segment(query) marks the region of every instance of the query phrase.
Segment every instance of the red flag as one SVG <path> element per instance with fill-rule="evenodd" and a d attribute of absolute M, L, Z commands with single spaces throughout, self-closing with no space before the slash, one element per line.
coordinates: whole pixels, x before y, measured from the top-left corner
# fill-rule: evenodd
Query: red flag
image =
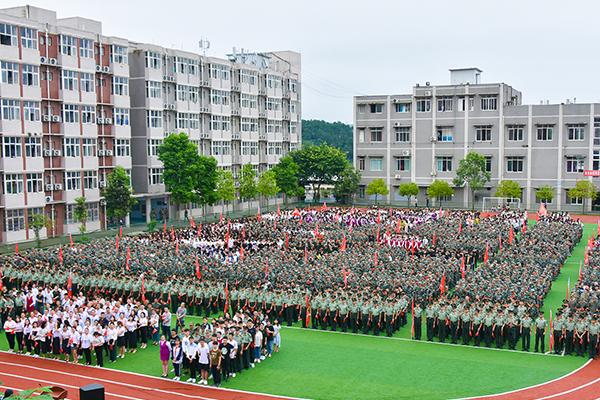
<path fill-rule="evenodd" d="M 122 237 L 123 233 L 123 229 L 122 226 L 120 226 L 119 231 L 119 237 Z"/>
<path fill-rule="evenodd" d="M 586 249 L 584 256 L 584 264 L 587 265 L 589 264 L 589 255 L 587 250 Z"/>
<path fill-rule="evenodd" d="M 178 254 L 179 252 L 179 242 L 176 242 L 175 253 Z"/>
<path fill-rule="evenodd" d="M 225 245 L 226 249 L 229 249 L 230 237 L 229 228 L 226 232 L 225 237 Z"/>
<path fill-rule="evenodd" d="M 167 226 L 166 222 L 167 221 L 163 222 L 163 233 L 166 234 L 167 232 Z"/>
<path fill-rule="evenodd" d="M 224 314 L 227 314 L 229 310 L 229 296 L 228 281 L 226 281 L 225 290 L 224 288 L 225 296 L 225 301 Z"/>
<path fill-rule="evenodd" d="M 195 222 L 194 218 L 190 218 L 190 224 L 191 228 L 195 228 Z"/>
<path fill-rule="evenodd" d="M 306 309 L 306 319 L 305 323 L 306 327 L 308 327 L 310 323 L 311 317 L 311 310 L 308 294 L 305 295 Z"/>
<path fill-rule="evenodd" d="M 170 235 L 171 237 L 171 241 L 175 241 L 175 233 L 173 225 L 171 225 Z"/>
<path fill-rule="evenodd" d="M 285 245 L 286 251 L 289 247 L 289 234 L 286 230 L 285 235 Z"/>
<path fill-rule="evenodd" d="M 524 221 L 522 227 L 522 233 L 525 234 L 527 230 L 527 223 L 528 222 Z"/>
<path fill-rule="evenodd" d="M 347 284 L 348 272 L 344 269 L 346 268 L 342 268 L 343 278 L 344 284 L 344 288 L 347 288 Z"/>
<path fill-rule="evenodd" d="M 240 246 L 239 255 L 240 253 L 240 260 L 244 260 L 244 253 L 245 251 L 243 246 Z"/>
<path fill-rule="evenodd" d="M 414 338 L 415 336 L 415 320 L 414 303 L 414 299 L 413 297 L 411 304 L 411 320 L 412 318 L 411 325 L 411 337 Z"/>
<path fill-rule="evenodd" d="M 435 232 L 433 234 L 432 241 L 432 245 L 435 246 L 437 241 L 437 236 Z"/>
<path fill-rule="evenodd" d="M 446 287 L 446 278 L 445 273 L 444 271 L 440 284 L 440 295 L 443 295 L 445 293 Z"/>
<path fill-rule="evenodd" d="M 258 222 L 259 220 L 259 223 L 262 219 L 260 207 L 260 206 L 259 204 L 257 211 L 257 215 L 256 217 Z"/>
<path fill-rule="evenodd" d="M 276 229 L 277 229 L 277 220 L 275 217 L 273 220 L 273 228 Z"/>
<path fill-rule="evenodd" d="M 72 292 L 72 276 L 70 271 L 68 278 L 67 285 L 68 297 L 71 298 L 72 298 L 73 293 Z"/>
<path fill-rule="evenodd" d="M 299 208 L 295 208 L 292 214 L 295 217 L 301 216 L 301 214 L 299 210 L 297 209 Z"/>
<path fill-rule="evenodd" d="M 280 216 L 281 215 L 280 206 L 278 203 L 277 210 L 277 216 Z"/>
<path fill-rule="evenodd" d="M 509 230 L 508 244 L 511 245 L 512 245 L 514 238 L 514 230 L 512 226 L 511 226 Z"/>
<path fill-rule="evenodd" d="M 379 243 L 380 241 L 380 228 L 378 225 L 376 232 L 376 242 Z"/>
<path fill-rule="evenodd" d="M 119 250 L 119 237 L 117 234 L 115 242 L 115 251 L 118 252 Z"/>
<path fill-rule="evenodd" d="M 582 266 L 580 261 L 579 272 L 579 281 L 583 280 L 582 279 Z"/>
<path fill-rule="evenodd" d="M 322 212 L 327 211 L 328 208 L 326 202 L 323 202 L 323 204 L 321 208 L 321 210 Z"/>
<path fill-rule="evenodd" d="M 15 245 L 15 253 L 18 254 L 19 254 L 19 247 L 17 242 Z"/>
<path fill-rule="evenodd" d="M 568 282 L 566 288 L 566 297 L 564 298 L 569 299 L 570 299 L 570 275 L 568 278 Z"/>
<path fill-rule="evenodd" d="M 74 243 L 72 238 L 72 234 L 70 232 L 69 234 L 70 246 L 73 247 L 74 247 Z"/>
<path fill-rule="evenodd" d="M 223 216 L 222 211 L 220 211 L 219 216 L 219 223 L 221 224 L 223 221 Z"/>
<path fill-rule="evenodd" d="M 489 259 L 489 246 L 486 242 L 485 254 L 484 252 L 483 263 L 486 264 L 487 264 Z"/>
<path fill-rule="evenodd" d="M 375 252 L 373 258 L 374 266 L 376 267 L 378 264 L 378 252 Z"/>
<path fill-rule="evenodd" d="M 142 272 L 141 279 L 141 290 L 140 288 L 142 302 L 144 303 L 146 302 L 145 289 L 145 280 L 144 275 Z"/>
<path fill-rule="evenodd" d="M 402 220 L 400 219 L 398 219 L 396 224 L 395 233 L 398 234 L 401 232 L 402 224 Z"/>
<path fill-rule="evenodd" d="M 198 280 L 202 279 L 201 278 L 201 272 L 198 257 L 198 256 L 196 253 L 195 260 L 195 273 Z"/>
<path fill-rule="evenodd" d="M 379 224 L 381 223 L 381 215 L 380 210 L 378 210 L 377 219 L 376 218 L 376 223 Z"/>
<path fill-rule="evenodd" d="M 61 264 L 62 264 L 64 259 L 63 258 L 63 250 L 61 246 L 59 249 L 59 255 L 58 257 Z"/>
<path fill-rule="evenodd" d="M 301 214 L 298 222 L 298 225 L 302 225 L 303 221 L 303 217 Z"/>
<path fill-rule="evenodd" d="M 197 227 L 197 236 L 198 238 L 201 237 L 202 231 L 202 224 L 200 223 Z"/>
<path fill-rule="evenodd" d="M 346 252 L 347 240 L 345 234 L 342 239 L 341 245 L 340 247 L 340 251 L 344 252 L 345 250 Z"/>
<path fill-rule="evenodd" d="M 554 349 L 554 343 L 553 326 L 552 309 L 550 309 L 549 329 L 549 349 L 551 353 Z"/>
<path fill-rule="evenodd" d="M 127 246 L 126 253 L 126 267 L 127 271 L 130 271 L 130 261 L 131 259 L 130 248 L 131 247 Z"/>
<path fill-rule="evenodd" d="M 462 222 L 459 222 L 458 232 L 459 236 L 462 232 L 463 227 L 462 226 Z"/>
<path fill-rule="evenodd" d="M 465 279 L 466 272 L 465 263 L 465 259 L 464 254 L 461 259 L 461 265 L 460 269 L 461 271 L 461 275 L 462 279 Z"/>

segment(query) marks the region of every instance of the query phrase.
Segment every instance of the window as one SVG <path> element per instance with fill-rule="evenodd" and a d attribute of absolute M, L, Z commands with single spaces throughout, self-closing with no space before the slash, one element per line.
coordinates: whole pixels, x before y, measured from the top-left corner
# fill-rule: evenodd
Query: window
<path fill-rule="evenodd" d="M 79 110 L 77 105 L 71 104 L 64 104 L 62 105 L 63 117 L 63 122 L 68 123 L 79 123 Z"/>
<path fill-rule="evenodd" d="M 281 110 L 282 101 L 281 99 L 273 98 L 269 98 L 271 97 L 267 98 L 266 109 L 269 110 L 273 111 L 277 111 Z"/>
<path fill-rule="evenodd" d="M 288 88 L 290 92 L 295 93 L 296 93 L 297 89 L 297 80 L 295 79 L 289 79 L 288 82 Z"/>
<path fill-rule="evenodd" d="M 83 156 L 86 157 L 96 157 L 97 140 L 93 138 L 83 138 L 82 141 L 82 148 Z"/>
<path fill-rule="evenodd" d="M 27 186 L 27 192 L 29 193 L 33 193 L 42 192 L 43 190 L 43 178 L 42 173 L 27 173 L 26 175 L 27 183 L 26 188 Z"/>
<path fill-rule="evenodd" d="M 77 171 L 66 171 L 65 174 L 66 190 L 80 190 L 81 188 L 81 172 Z"/>
<path fill-rule="evenodd" d="M 568 135 L 568 140 L 571 141 L 583 141 L 585 136 L 585 124 L 569 124 L 567 125 Z"/>
<path fill-rule="evenodd" d="M 395 160 L 395 166 L 397 171 L 410 171 L 410 157 L 408 156 L 404 156 L 400 157 L 396 157 Z"/>
<path fill-rule="evenodd" d="M 540 141 L 552 141 L 553 137 L 553 125 L 538 125 L 536 129 L 537 135 L 537 140 Z"/>
<path fill-rule="evenodd" d="M 176 90 L 176 97 L 177 101 L 186 101 L 188 97 L 187 92 L 188 94 L 188 87 L 185 85 L 179 85 L 178 83 Z"/>
<path fill-rule="evenodd" d="M 458 107 L 460 112 L 471 111 L 475 110 L 474 109 L 474 98 L 472 97 L 460 97 L 458 101 Z"/>
<path fill-rule="evenodd" d="M 268 142 L 267 145 L 267 154 L 270 155 L 281 155 L 282 151 L 282 142 Z"/>
<path fill-rule="evenodd" d="M 42 155 L 42 151 L 41 138 L 37 137 L 26 137 L 25 140 L 25 147 L 26 157 L 41 157 Z"/>
<path fill-rule="evenodd" d="M 230 69 L 228 66 L 219 64 L 210 64 L 210 68 L 209 73 L 211 78 L 215 79 L 228 80 L 230 79 Z"/>
<path fill-rule="evenodd" d="M 231 153 L 231 142 L 227 141 L 212 141 L 212 144 L 211 155 L 230 155 Z"/>
<path fill-rule="evenodd" d="M 395 127 L 395 141 L 398 142 L 410 142 L 410 140 L 411 128 L 407 126 L 403 126 L 399 127 Z"/>
<path fill-rule="evenodd" d="M 38 66 L 26 64 L 22 64 L 22 82 L 24 86 L 39 86 L 39 70 Z"/>
<path fill-rule="evenodd" d="M 146 68 L 159 69 L 161 68 L 161 56 L 158 52 L 146 51 L 145 54 L 145 64 Z"/>
<path fill-rule="evenodd" d="M 2 99 L 2 120 L 20 120 L 20 101 L 11 99 Z"/>
<path fill-rule="evenodd" d="M 37 49 L 37 30 L 36 30 L 32 28 L 22 27 L 20 28 L 21 32 L 21 43 L 23 48 Z"/>
<path fill-rule="evenodd" d="M 442 172 L 448 172 L 452 171 L 452 157 L 450 156 L 439 156 L 441 157 L 436 157 L 436 161 L 437 171 Z"/>
<path fill-rule="evenodd" d="M 481 99 L 481 110 L 484 111 L 492 111 L 497 110 L 497 96 L 482 96 Z"/>
<path fill-rule="evenodd" d="M 119 95 L 128 96 L 129 94 L 128 88 L 129 80 L 128 78 L 124 77 L 113 76 L 112 79 L 112 93 L 116 95 Z"/>
<path fill-rule="evenodd" d="M 506 162 L 507 160 L 507 172 L 508 172 L 518 173 L 523 172 L 524 161 L 523 163 L 524 158 L 522 157 L 507 157 Z"/>
<path fill-rule="evenodd" d="M 158 156 L 158 149 L 161 144 L 162 146 L 163 140 L 161 139 L 148 139 L 147 142 L 147 155 L 150 156 L 154 156 L 154 157 Z"/>
<path fill-rule="evenodd" d="M 87 211 L 87 221 L 91 222 L 95 221 L 99 221 L 99 204 L 97 203 L 88 203 L 87 205 L 86 203 Z"/>
<path fill-rule="evenodd" d="M 485 156 L 485 171 L 488 172 L 492 172 L 492 156 Z"/>
<path fill-rule="evenodd" d="M 585 163 L 584 157 L 582 156 L 567 156 L 566 159 L 566 172 L 569 173 L 579 173 L 583 172 Z"/>
<path fill-rule="evenodd" d="M 94 74 L 90 73 L 83 73 L 83 71 L 80 75 L 80 83 L 81 91 L 89 93 L 94 92 Z"/>
<path fill-rule="evenodd" d="M 266 83 L 267 83 L 267 87 L 273 89 L 277 89 L 281 88 L 282 84 L 282 80 L 281 77 L 275 75 L 269 74 L 267 74 L 267 78 Z"/>
<path fill-rule="evenodd" d="M 113 113 L 114 120 L 114 124 L 118 126 L 129 126 L 129 109 L 125 108 L 114 108 Z"/>
<path fill-rule="evenodd" d="M 89 190 L 98 188 L 98 184 L 97 171 L 83 171 L 83 181 L 84 189 L 88 189 Z"/>
<path fill-rule="evenodd" d="M 25 224 L 24 209 L 19 209 L 17 210 L 5 210 L 5 224 L 6 228 L 5 228 L 7 232 L 11 232 L 23 230 L 25 229 Z"/>
<path fill-rule="evenodd" d="M 358 157 L 358 169 L 361 170 L 365 170 L 365 157 Z"/>
<path fill-rule="evenodd" d="M 358 104 L 357 107 L 357 113 L 363 114 L 366 113 L 367 109 L 367 105 L 365 104 Z"/>
<path fill-rule="evenodd" d="M 437 141 L 444 142 L 452 142 L 453 140 L 453 127 L 444 127 L 441 126 L 437 127 Z"/>
<path fill-rule="evenodd" d="M 420 99 L 416 101 L 416 111 L 419 112 L 430 112 L 431 110 L 431 100 L 429 99 Z"/>
<path fill-rule="evenodd" d="M 16 137 L 4 136 L 3 139 L 3 149 L 5 158 L 20 158 L 22 155 L 22 150 L 21 139 L 20 137 Z"/>
<path fill-rule="evenodd" d="M 370 141 L 373 142 L 382 142 L 383 130 L 383 128 L 379 127 L 372 127 L 374 128 L 369 128 L 370 134 Z"/>
<path fill-rule="evenodd" d="M 453 109 L 453 98 L 451 97 L 442 97 L 437 99 L 437 111 L 439 112 L 443 112 L 452 111 Z"/>
<path fill-rule="evenodd" d="M 156 110 L 147 110 L 146 114 L 147 116 L 147 127 L 152 128 L 162 128 L 163 116 L 163 115 L 162 111 Z"/>
<path fill-rule="evenodd" d="M 258 132 L 258 119 L 254 118 L 241 117 L 241 132 L 245 132 L 254 133 Z"/>
<path fill-rule="evenodd" d="M 13 173 L 7 173 L 4 177 L 4 186 L 5 194 L 18 194 L 23 193 L 24 188 L 23 181 L 23 174 Z"/>
<path fill-rule="evenodd" d="M 359 128 L 358 131 L 358 142 L 360 143 L 364 143 L 365 141 L 365 128 Z"/>
<path fill-rule="evenodd" d="M 599 144 L 600 146 L 600 118 L 594 118 L 594 145 L 598 146 Z"/>
<path fill-rule="evenodd" d="M 127 64 L 128 62 L 127 47 L 115 45 L 111 45 L 110 59 L 111 63 L 118 63 Z"/>
<path fill-rule="evenodd" d="M 211 104 L 220 105 L 229 105 L 230 101 L 230 96 L 229 92 L 220 90 L 216 90 L 212 89 L 211 92 Z"/>
<path fill-rule="evenodd" d="M 0 62 L 1 78 L 1 82 L 5 84 L 19 84 L 19 66 L 17 63 L 2 61 Z"/>
<path fill-rule="evenodd" d="M 81 106 L 81 120 L 83 124 L 95 124 L 96 122 L 96 111 L 95 106 L 86 105 L 82 105 L 84 106 Z"/>
<path fill-rule="evenodd" d="M 567 203 L 573 205 L 583 205 L 583 198 L 581 197 L 570 197 L 568 194 L 568 190 L 567 193 Z"/>
<path fill-rule="evenodd" d="M 174 71 L 181 74 L 185 74 L 196 75 L 198 72 L 198 62 L 192 59 L 181 57 L 175 57 Z"/>
<path fill-rule="evenodd" d="M 383 169 L 383 158 L 371 158 L 369 159 L 370 163 L 370 171 L 382 171 Z"/>
<path fill-rule="evenodd" d="M 246 69 L 241 69 L 239 72 L 239 79 L 240 83 L 244 83 L 250 85 L 255 85 L 257 80 L 257 73 Z"/>
<path fill-rule="evenodd" d="M 411 110 L 411 103 L 396 103 L 395 106 L 395 111 L 398 113 L 409 113 Z"/>
<path fill-rule="evenodd" d="M 149 168 L 148 171 L 148 181 L 149 185 L 155 185 L 162 184 L 163 182 L 163 178 L 162 174 L 163 172 L 163 168 Z"/>
<path fill-rule="evenodd" d="M 276 134 L 281 133 L 281 121 L 273 120 L 267 120 L 267 133 L 272 133 Z"/>
<path fill-rule="evenodd" d="M 218 130 L 229 131 L 231 128 L 231 121 L 230 117 L 224 116 L 215 115 L 211 115 L 211 130 Z"/>
<path fill-rule="evenodd" d="M 297 133 L 297 122 L 293 121 L 291 121 L 289 125 L 289 132 L 294 134 Z"/>
<path fill-rule="evenodd" d="M 476 141 L 479 142 L 491 142 L 492 138 L 492 126 L 490 125 L 486 125 L 482 126 L 476 126 Z"/>
<path fill-rule="evenodd" d="M 241 144 L 241 154 L 247 156 L 254 156 L 258 155 L 258 142 L 250 142 L 242 141 Z"/>
<path fill-rule="evenodd" d="M 81 59 L 82 58 L 93 58 L 94 54 L 94 44 L 93 40 L 89 39 L 85 39 L 83 38 L 81 39 L 80 40 L 80 46 L 79 50 Z"/>
<path fill-rule="evenodd" d="M 524 126 L 520 125 L 509 125 L 508 128 L 508 141 L 523 141 L 524 135 Z"/>
<path fill-rule="evenodd" d="M 76 71 L 64 70 L 64 68 L 61 72 L 61 88 L 64 90 L 68 90 L 73 91 L 78 89 L 78 74 Z"/>
<path fill-rule="evenodd" d="M 34 101 L 23 101 L 24 119 L 26 121 L 36 122 L 40 120 L 40 102 Z"/>
<path fill-rule="evenodd" d="M 146 97 L 151 98 L 162 98 L 161 87 L 161 82 L 153 81 L 146 81 Z"/>
<path fill-rule="evenodd" d="M 593 170 L 600 170 L 600 150 L 594 150 L 593 153 Z"/>
<path fill-rule="evenodd" d="M 371 104 L 369 105 L 370 109 L 370 113 L 382 113 L 383 111 L 383 104 L 379 103 L 375 103 L 377 104 Z"/>
<path fill-rule="evenodd" d="M 255 95 L 253 95 L 242 93 L 240 99 L 240 104 L 242 108 L 246 108 L 257 109 L 258 107 L 258 97 Z"/>
<path fill-rule="evenodd" d="M 75 56 L 76 54 L 76 38 L 71 36 L 64 35 L 60 35 L 60 48 L 61 54 L 71 56 Z"/>
<path fill-rule="evenodd" d="M 17 46 L 17 30 L 16 26 L 2 23 L 0 23 L 0 45 Z"/>
<path fill-rule="evenodd" d="M 179 129 L 199 129 L 199 114 L 191 113 L 182 113 L 178 112 L 176 120 L 176 127 Z"/>
<path fill-rule="evenodd" d="M 64 151 L 65 157 L 79 157 L 80 155 L 80 138 L 66 137 L 64 139 Z"/>

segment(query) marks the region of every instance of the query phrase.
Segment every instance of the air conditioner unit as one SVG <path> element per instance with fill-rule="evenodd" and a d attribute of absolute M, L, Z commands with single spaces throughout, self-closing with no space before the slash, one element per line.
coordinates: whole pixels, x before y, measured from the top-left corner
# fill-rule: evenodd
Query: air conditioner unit
<path fill-rule="evenodd" d="M 47 149 L 49 150 L 44 150 L 44 156 L 48 156 L 48 157 L 52 156 L 53 152 L 54 151 Z"/>
<path fill-rule="evenodd" d="M 106 154 L 105 150 L 98 150 L 98 156 L 105 156 Z"/>
<path fill-rule="evenodd" d="M 40 62 L 43 64 L 47 63 L 48 59 L 48 58 L 43 56 L 41 57 L 40 58 Z"/>
<path fill-rule="evenodd" d="M 169 104 L 169 109 L 171 110 L 175 110 L 176 108 L 175 104 Z"/>
<path fill-rule="evenodd" d="M 105 118 L 104 119 L 104 124 L 111 125 L 112 123 L 112 118 L 108 117 L 107 117 Z"/>
<path fill-rule="evenodd" d="M 410 150 L 403 150 L 402 153 L 403 156 L 410 156 L 411 152 Z"/>
<path fill-rule="evenodd" d="M 46 184 L 45 186 L 45 190 L 48 191 L 52 191 L 54 187 L 54 185 L 52 184 Z"/>
<path fill-rule="evenodd" d="M 46 196 L 45 198 L 45 202 L 48 203 L 52 202 L 53 200 L 54 199 L 50 196 Z"/>
<path fill-rule="evenodd" d="M 403 177 L 399 174 L 395 174 L 397 175 L 394 175 L 394 178 L 397 180 L 399 180 Z"/>
<path fill-rule="evenodd" d="M 54 189 L 58 191 L 64 190 L 63 189 L 63 185 L 60 183 L 58 183 L 54 185 Z"/>
<path fill-rule="evenodd" d="M 42 117 L 42 121 L 46 122 L 50 122 L 52 120 L 52 116 L 50 115 L 43 115 Z"/>
<path fill-rule="evenodd" d="M 424 93 L 425 96 L 431 96 L 432 94 L 433 93 L 429 90 L 426 90 Z"/>
<path fill-rule="evenodd" d="M 113 151 L 111 150 L 105 150 L 106 154 L 106 156 L 113 156 Z"/>
<path fill-rule="evenodd" d="M 56 156 L 61 156 L 62 153 L 61 150 L 55 150 L 57 149 L 53 150 L 53 155 Z"/>
<path fill-rule="evenodd" d="M 60 122 L 60 116 L 56 115 L 53 115 L 52 118 L 52 122 Z"/>
<path fill-rule="evenodd" d="M 399 122 L 395 122 L 394 125 L 395 127 L 399 127 L 400 125 L 400 123 Z"/>
<path fill-rule="evenodd" d="M 398 99 L 393 99 L 393 101 L 392 99 L 393 103 L 397 103 L 398 101 Z"/>
<path fill-rule="evenodd" d="M 96 71 L 98 72 L 102 72 L 103 67 L 100 65 L 96 65 Z"/>
<path fill-rule="evenodd" d="M 99 181 L 98 187 L 99 186 L 101 188 L 107 187 L 106 186 L 106 182 L 104 181 Z"/>
<path fill-rule="evenodd" d="M 104 66 L 103 68 L 102 66 L 102 70 L 104 73 L 108 73 L 110 72 L 110 68 L 108 66 Z"/>
<path fill-rule="evenodd" d="M 58 63 L 56 58 L 49 58 L 49 61 L 48 59 L 49 64 L 53 65 L 57 65 Z"/>
<path fill-rule="evenodd" d="M 99 124 L 104 124 L 105 120 L 105 119 L 101 117 L 97 117 L 96 119 L 96 123 Z"/>

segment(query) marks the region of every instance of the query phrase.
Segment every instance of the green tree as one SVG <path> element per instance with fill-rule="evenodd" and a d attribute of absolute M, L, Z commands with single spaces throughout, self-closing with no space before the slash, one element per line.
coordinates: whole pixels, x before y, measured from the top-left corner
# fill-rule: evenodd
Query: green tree
<path fill-rule="evenodd" d="M 75 199 L 75 205 L 73 213 L 75 220 L 81 224 L 79 228 L 80 234 L 84 235 L 86 231 L 86 226 L 88 215 L 88 211 L 85 197 L 81 196 Z"/>
<path fill-rule="evenodd" d="M 407 206 L 410 206 L 410 201 L 412 196 L 417 196 L 419 193 L 419 188 L 417 184 L 413 182 L 408 183 L 400 184 L 399 187 L 398 191 L 400 196 L 406 196 L 407 198 Z"/>
<path fill-rule="evenodd" d="M 276 183 L 280 190 L 284 195 L 284 202 L 287 203 L 287 198 L 290 196 L 298 196 L 300 187 L 298 179 L 299 167 L 290 156 L 284 156 L 279 161 L 279 163 L 272 168 L 275 174 Z"/>
<path fill-rule="evenodd" d="M 197 184 L 199 163 L 200 158 L 198 152 L 197 146 L 189 140 L 188 136 L 184 133 L 172 134 L 165 138 L 163 143 L 158 148 L 158 158 L 163 164 L 163 180 L 167 189 L 170 193 L 170 198 L 176 205 L 178 210 L 181 204 L 187 204 L 197 200 L 196 188 Z"/>
<path fill-rule="evenodd" d="M 271 170 L 267 170 L 260 174 L 257 185 L 257 193 L 263 197 L 266 201 L 267 209 L 269 204 L 269 198 L 273 197 L 279 193 L 279 187 L 277 186 L 275 172 Z"/>
<path fill-rule="evenodd" d="M 382 178 L 378 178 L 371 181 L 367 186 L 366 191 L 367 195 L 372 196 L 370 195 L 375 195 L 376 204 L 378 202 L 378 197 L 379 195 L 383 196 L 387 196 L 389 194 L 389 190 L 385 182 Z"/>
<path fill-rule="evenodd" d="M 351 162 L 353 154 L 353 146 L 352 141 L 353 133 L 351 125 L 340 122 L 331 122 L 320 120 L 302 120 L 302 142 L 306 145 L 310 144 L 319 145 L 324 143 L 338 148 L 347 155 L 347 159 Z"/>
<path fill-rule="evenodd" d="M 596 199 L 598 194 L 597 189 L 593 183 L 587 180 L 578 180 L 574 188 L 569 189 L 568 194 L 569 199 L 582 198 L 582 209 L 585 213 L 585 200 L 588 199 L 592 201 Z"/>
<path fill-rule="evenodd" d="M 348 164 L 342 173 L 338 177 L 336 181 L 333 189 L 333 193 L 337 201 L 343 204 L 347 204 L 352 197 L 358 189 L 361 177 L 360 172 L 356 169 L 349 163 Z"/>
<path fill-rule="evenodd" d="M 196 197 L 196 203 L 202 206 L 207 204 L 211 205 L 219 200 L 217 189 L 217 185 L 219 178 L 219 171 L 217 167 L 217 161 L 214 157 L 210 157 L 199 155 L 197 163 L 194 167 L 192 172 L 195 174 L 194 189 Z"/>
<path fill-rule="evenodd" d="M 501 197 L 521 199 L 522 190 L 521 186 L 518 182 L 511 180 L 502 180 L 499 184 L 496 191 L 496 196 Z"/>
<path fill-rule="evenodd" d="M 547 185 L 546 185 L 539 187 L 536 191 L 536 197 L 539 201 L 540 202 L 547 203 L 552 201 L 554 197 L 554 190 L 551 186 Z"/>
<path fill-rule="evenodd" d="M 255 198 L 257 194 L 256 179 L 256 174 L 251 164 L 246 164 L 242 166 L 239 178 L 239 191 L 240 197 L 244 200 L 251 200 Z"/>
<path fill-rule="evenodd" d="M 299 167 L 299 172 L 298 176 L 300 185 L 304 186 L 311 185 L 313 190 L 314 198 L 317 202 L 320 198 L 320 189 L 322 185 L 333 185 L 337 179 L 344 171 L 349 162 L 342 151 L 334 147 L 324 144 L 318 146 L 312 145 L 305 146 L 298 150 L 288 153 Z"/>
<path fill-rule="evenodd" d="M 125 169 L 120 166 L 118 166 L 108 175 L 106 188 L 102 191 L 102 195 L 105 197 L 106 203 L 106 208 L 107 218 L 116 219 L 121 223 L 124 218 L 128 215 L 131 209 L 137 201 L 132 195 L 132 191 L 130 182 L 130 178 Z"/>
<path fill-rule="evenodd" d="M 436 199 L 440 199 L 440 207 L 443 205 L 441 199 L 448 196 L 452 196 L 454 193 L 454 189 L 450 186 L 448 182 L 441 180 L 434 180 L 427 189 L 427 194 L 429 198 Z"/>
<path fill-rule="evenodd" d="M 217 173 L 218 177 L 216 187 L 216 195 L 221 202 L 224 206 L 235 199 L 235 184 L 233 175 L 230 170 L 219 169 Z"/>
<path fill-rule="evenodd" d="M 471 150 L 464 159 L 460 161 L 456 176 L 454 180 L 454 186 L 461 186 L 467 184 L 471 193 L 472 207 L 474 210 L 475 202 L 475 192 L 482 189 L 486 183 L 490 181 L 491 177 L 491 173 L 486 170 L 486 160 L 485 156 Z"/>
<path fill-rule="evenodd" d="M 45 227 L 48 223 L 49 218 L 45 214 L 41 213 L 36 213 L 31 216 L 31 222 L 29 225 L 34 232 L 35 237 L 38 248 L 41 246 L 40 233 L 41 229 Z"/>

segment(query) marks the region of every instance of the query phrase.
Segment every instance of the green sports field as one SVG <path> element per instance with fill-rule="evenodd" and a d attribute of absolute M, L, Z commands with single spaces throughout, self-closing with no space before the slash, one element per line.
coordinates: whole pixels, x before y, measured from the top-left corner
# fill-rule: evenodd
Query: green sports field
<path fill-rule="evenodd" d="M 462 346 L 413 341 L 409 339 L 410 327 L 406 326 L 393 338 L 377 337 L 306 330 L 295 327 L 282 329 L 282 351 L 264 362 L 230 380 L 224 387 L 304 398 L 323 399 L 444 399 L 496 393 L 539 383 L 562 376 L 582 365 L 587 359 L 571 356 L 565 357 Z M 567 261 L 546 300 L 544 306 L 545 310 L 556 309 L 564 298 L 569 275 L 572 287 L 578 279 L 579 263 L 583 256 L 588 236 L 597 229 L 595 224 L 586 224 L 584 237 Z M 150 347 L 107 367 L 159 376 L 161 370 L 157 347 Z M 2 338 L 1 348 L 6 348 L 5 338 Z"/>

